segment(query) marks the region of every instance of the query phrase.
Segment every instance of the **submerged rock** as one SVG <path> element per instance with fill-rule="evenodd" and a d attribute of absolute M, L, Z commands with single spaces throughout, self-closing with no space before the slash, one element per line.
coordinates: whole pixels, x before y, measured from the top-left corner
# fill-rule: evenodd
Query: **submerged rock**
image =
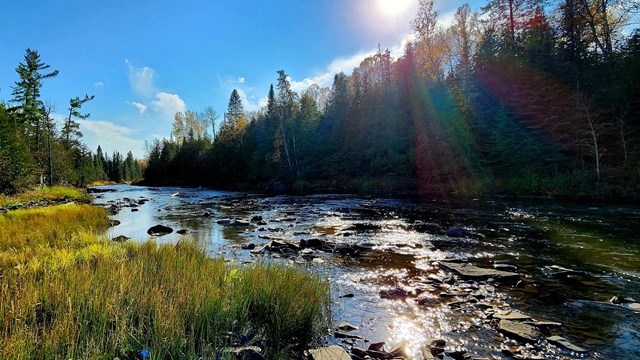
<path fill-rule="evenodd" d="M 553 344 L 555 344 L 565 348 L 572 351 L 579 352 L 586 352 L 586 350 L 576 345 L 575 345 L 566 339 L 562 337 L 558 336 L 552 336 L 547 338 L 547 341 Z"/>
<path fill-rule="evenodd" d="M 148 229 L 147 233 L 150 235 L 155 236 L 163 236 L 169 234 L 173 232 L 173 229 L 169 227 L 161 225 L 156 225 Z"/>
<path fill-rule="evenodd" d="M 500 281 L 516 281 L 519 277 L 518 273 L 504 271 L 493 269 L 477 267 L 469 264 L 463 264 L 448 262 L 440 262 L 439 265 L 443 268 L 457 274 L 463 278 L 477 281 L 482 280 L 486 280 L 491 278 Z"/>
<path fill-rule="evenodd" d="M 397 300 L 402 300 L 408 297 L 408 292 L 404 290 L 399 288 L 394 288 L 396 289 L 392 289 L 380 290 L 379 293 L 380 298 L 384 299 Z"/>
<path fill-rule="evenodd" d="M 452 237 L 466 237 L 470 235 L 470 233 L 468 230 L 461 228 L 452 228 L 447 231 L 446 235 Z"/>
<path fill-rule="evenodd" d="M 535 327 L 531 325 L 524 323 L 508 320 L 501 320 L 498 326 L 498 330 L 506 334 L 527 342 L 534 343 L 541 337 L 540 331 Z"/>
<path fill-rule="evenodd" d="M 310 356 L 312 360 L 351 360 L 351 358 L 347 352 L 341 347 L 336 345 L 325 347 L 310 350 Z"/>

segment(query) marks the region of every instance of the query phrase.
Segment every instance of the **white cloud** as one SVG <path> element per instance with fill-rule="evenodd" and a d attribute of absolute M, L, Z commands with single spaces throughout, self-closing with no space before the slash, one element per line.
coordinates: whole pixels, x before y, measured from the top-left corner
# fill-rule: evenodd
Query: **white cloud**
<path fill-rule="evenodd" d="M 250 112 L 257 111 L 261 109 L 261 102 L 260 100 L 257 104 L 251 100 L 256 100 L 255 96 L 253 95 L 249 98 L 244 90 L 240 89 L 236 89 L 239 95 L 245 110 Z"/>
<path fill-rule="evenodd" d="M 152 108 L 157 112 L 164 116 L 168 117 L 169 119 L 173 118 L 176 112 L 183 112 L 186 110 L 186 106 L 185 102 L 181 99 L 179 95 L 162 92 L 156 94 L 156 100 L 152 101 Z"/>
<path fill-rule="evenodd" d="M 157 93 L 157 89 L 155 88 L 154 81 L 157 75 L 156 71 L 153 68 L 145 66 L 143 67 L 136 67 L 130 64 L 130 62 L 125 58 L 125 62 L 130 70 L 128 75 L 131 88 L 136 95 L 142 96 L 148 98 L 152 97 L 153 95 Z"/>
<path fill-rule="evenodd" d="M 81 130 L 84 135 L 84 141 L 93 152 L 100 144 L 104 151 L 112 152 L 115 151 L 125 154 L 130 150 L 138 158 L 143 158 L 145 155 L 144 141 L 135 138 L 137 131 L 123 126 L 117 125 L 109 121 L 97 120 L 78 120 Z"/>
<path fill-rule="evenodd" d="M 242 84 L 246 83 L 246 78 L 241 76 L 242 77 L 238 77 L 236 81 L 237 83 Z"/>
<path fill-rule="evenodd" d="M 94 82 L 94 84 L 95 89 L 96 88 L 100 88 L 105 86 L 103 85 L 105 85 L 103 81 L 98 81 Z"/>
<path fill-rule="evenodd" d="M 130 104 L 134 106 L 138 111 L 141 115 L 147 110 L 148 106 L 144 104 L 137 102 L 131 102 Z"/>

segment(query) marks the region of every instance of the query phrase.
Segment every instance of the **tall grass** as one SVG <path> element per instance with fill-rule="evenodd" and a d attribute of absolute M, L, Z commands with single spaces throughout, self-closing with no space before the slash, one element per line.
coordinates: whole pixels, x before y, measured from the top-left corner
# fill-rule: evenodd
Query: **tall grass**
<path fill-rule="evenodd" d="M 10 196 L 0 195 L 0 208 L 9 207 L 29 203 L 37 202 L 45 200 L 53 201 L 62 200 L 70 200 L 82 202 L 87 202 L 91 200 L 91 196 L 82 189 L 70 187 L 56 186 L 51 187 L 38 187 L 31 190 L 19 194 L 15 196 Z"/>
<path fill-rule="evenodd" d="M 269 264 L 260 264 L 247 267 L 227 266 L 222 259 L 210 259 L 198 245 L 190 242 L 159 246 L 153 242 L 116 244 L 97 235 L 106 225 L 104 210 L 86 205 L 68 205 L 49 208 L 14 211 L 0 216 L 0 259 L 5 259 L 0 264 L 0 359 L 94 359 L 133 358 L 143 349 L 149 349 L 152 359 L 215 358 L 219 355 L 224 356 L 223 348 L 248 342 L 260 346 L 269 359 L 290 358 L 315 338 L 319 330 L 326 327 L 323 318 L 329 303 L 328 286 L 325 281 L 298 269 Z"/>

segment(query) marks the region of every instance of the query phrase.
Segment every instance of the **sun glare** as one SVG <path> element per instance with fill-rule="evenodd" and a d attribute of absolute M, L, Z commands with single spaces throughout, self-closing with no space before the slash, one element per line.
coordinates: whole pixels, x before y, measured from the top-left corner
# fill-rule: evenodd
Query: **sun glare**
<path fill-rule="evenodd" d="M 406 12 L 409 8 L 413 0 L 378 0 L 378 6 L 381 11 L 384 15 L 391 16 L 397 16 L 401 15 Z"/>

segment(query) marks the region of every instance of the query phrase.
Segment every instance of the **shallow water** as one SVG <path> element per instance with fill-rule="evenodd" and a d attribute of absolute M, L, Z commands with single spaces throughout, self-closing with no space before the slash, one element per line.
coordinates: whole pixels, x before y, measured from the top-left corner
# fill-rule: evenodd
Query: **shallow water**
<path fill-rule="evenodd" d="M 446 339 L 448 350 L 461 349 L 483 357 L 510 358 L 508 354 L 529 352 L 550 359 L 640 359 L 640 315 L 622 306 L 607 304 L 610 298 L 618 294 L 640 300 L 640 207 L 562 203 L 555 200 L 520 200 L 497 198 L 469 201 L 434 199 L 382 199 L 341 195 L 282 196 L 227 192 L 204 189 L 135 187 L 122 185 L 100 188 L 113 191 L 97 194 L 96 203 L 116 206 L 119 212 L 112 217 L 122 223 L 109 230 L 109 237 L 124 235 L 140 242 L 148 239 L 147 228 L 157 224 L 189 230 L 189 235 L 205 245 L 211 256 L 223 256 L 232 262 L 279 261 L 306 268 L 330 279 L 334 289 L 334 316 L 336 324 L 345 320 L 359 329 L 352 333 L 372 342 L 387 341 L 387 349 L 402 340 L 408 340 L 408 352 L 421 359 L 420 350 L 430 338 Z M 573 353 L 542 340 L 533 346 L 508 338 L 496 331 L 496 320 L 491 318 L 494 311 L 508 308 L 524 312 L 535 319 L 562 322 L 562 327 L 549 329 L 545 335 L 561 335 L 588 352 Z M 267 236 L 296 240 L 317 238 L 358 252 L 345 254 L 318 252 L 310 257 L 253 254 L 240 246 L 250 243 L 258 245 L 268 242 Z M 468 262 L 481 267 L 492 268 L 494 261 L 505 260 L 516 266 L 522 280 L 517 286 L 497 283 L 465 281 L 440 268 L 437 261 L 446 259 Z M 248 219 L 261 215 L 266 225 L 235 226 L 217 224 L 220 219 Z M 411 294 L 400 299 L 382 299 L 379 291 L 398 288 Z M 362 347 L 368 346 L 361 340 L 327 337 L 327 341 Z M 163 244 L 178 241 L 184 236 L 174 233 L 154 239 Z M 552 264 L 577 271 L 566 276 L 553 275 Z M 462 238 L 445 235 L 450 228 L 463 228 L 469 233 Z M 150 199 L 142 205 L 130 206 L 137 200 Z"/>

